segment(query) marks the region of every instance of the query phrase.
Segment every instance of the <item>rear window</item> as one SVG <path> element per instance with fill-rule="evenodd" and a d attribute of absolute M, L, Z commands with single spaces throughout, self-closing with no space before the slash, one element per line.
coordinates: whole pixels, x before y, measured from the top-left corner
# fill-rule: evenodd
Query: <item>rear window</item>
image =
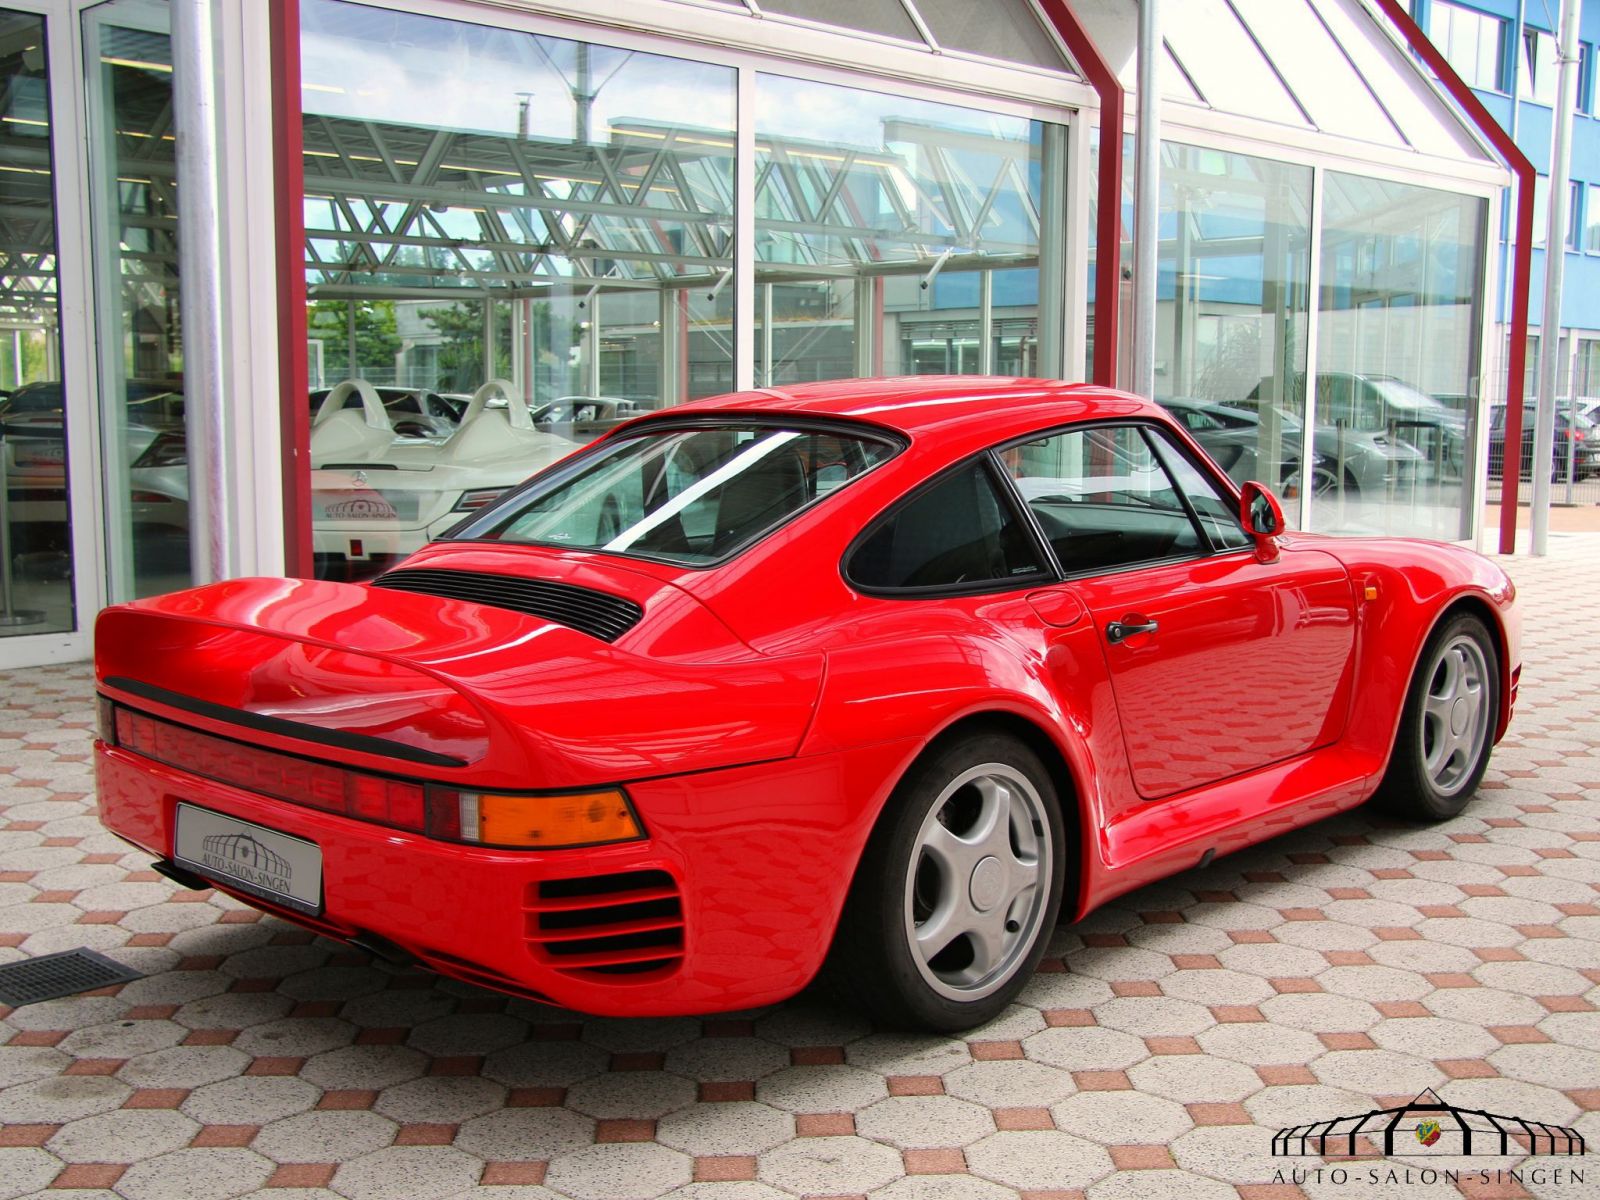
<path fill-rule="evenodd" d="M 792 425 L 698 424 L 649 427 L 604 443 L 553 472 L 527 490 L 513 494 L 452 534 L 454 538 L 511 542 L 636 555 L 690 565 L 705 565 L 725 558 L 895 454 L 896 442 L 872 434 Z"/>

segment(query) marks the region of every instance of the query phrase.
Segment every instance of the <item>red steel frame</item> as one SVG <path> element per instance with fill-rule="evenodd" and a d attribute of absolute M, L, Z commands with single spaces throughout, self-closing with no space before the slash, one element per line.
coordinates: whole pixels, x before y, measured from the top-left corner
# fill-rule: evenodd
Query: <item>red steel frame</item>
<path fill-rule="evenodd" d="M 1098 95 L 1101 103 L 1095 281 L 1095 338 L 1091 381 L 1106 387 L 1117 387 L 1121 271 L 1121 223 L 1124 127 L 1124 90 L 1065 0 L 1040 0 L 1040 7 L 1066 45 L 1078 67 Z"/>
<path fill-rule="evenodd" d="M 1511 315 L 1500 516 L 1499 553 L 1512 554 L 1515 550 L 1517 505 L 1520 471 L 1508 465 L 1520 463 L 1523 434 L 1523 410 L 1532 250 L 1534 166 L 1418 26 L 1400 0 L 1377 0 L 1378 8 L 1388 17 L 1412 49 L 1429 67 L 1511 169 L 1516 179 L 1515 237 L 1513 242 Z"/>
<path fill-rule="evenodd" d="M 299 0 L 277 0 L 270 7 L 275 199 L 275 221 L 281 421 L 285 574 L 309 578 L 313 573 L 310 494 L 307 321 L 306 311 L 303 144 L 302 140 Z"/>

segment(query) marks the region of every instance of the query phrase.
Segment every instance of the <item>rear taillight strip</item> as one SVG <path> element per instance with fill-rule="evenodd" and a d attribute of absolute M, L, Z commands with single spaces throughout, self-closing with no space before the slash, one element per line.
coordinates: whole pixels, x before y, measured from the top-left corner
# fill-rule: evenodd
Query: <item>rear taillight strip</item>
<path fill-rule="evenodd" d="M 155 718 L 120 705 L 113 706 L 113 725 L 116 746 L 184 771 L 268 797 L 358 819 L 425 833 L 427 829 L 427 799 L 422 783 L 384 777 L 250 746 Z"/>

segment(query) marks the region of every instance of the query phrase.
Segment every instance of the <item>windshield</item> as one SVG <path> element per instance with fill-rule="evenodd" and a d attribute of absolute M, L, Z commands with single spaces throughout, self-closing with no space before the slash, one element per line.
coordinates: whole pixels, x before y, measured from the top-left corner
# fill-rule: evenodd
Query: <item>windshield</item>
<path fill-rule="evenodd" d="M 1434 397 L 1426 394 L 1397 379 L 1387 378 L 1376 378 L 1371 381 L 1374 388 L 1391 407 L 1418 411 L 1427 410 L 1430 414 L 1439 416 L 1456 415 L 1449 408 Z"/>
<path fill-rule="evenodd" d="M 697 425 L 645 429 L 604 443 L 528 491 L 513 495 L 452 535 L 457 538 L 495 540 L 637 555 L 691 565 L 713 563 L 756 539 L 795 513 L 892 456 L 897 447 L 886 438 L 829 429 L 745 424 Z"/>

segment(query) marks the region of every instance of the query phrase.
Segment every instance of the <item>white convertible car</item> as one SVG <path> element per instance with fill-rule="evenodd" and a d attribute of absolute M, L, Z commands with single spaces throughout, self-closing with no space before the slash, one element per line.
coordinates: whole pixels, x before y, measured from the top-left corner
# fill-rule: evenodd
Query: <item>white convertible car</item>
<path fill-rule="evenodd" d="M 506 380 L 492 380 L 475 391 L 455 430 L 447 438 L 398 436 L 378 391 L 363 380 L 348 380 L 333 388 L 316 412 L 310 438 L 314 545 L 320 576 L 360 577 L 374 572 L 391 560 L 409 555 L 470 513 L 578 447 L 577 442 L 536 426 L 521 393 Z M 361 407 L 346 407 L 352 395 L 360 397 Z M 504 406 L 488 403 L 495 396 L 504 398 Z"/>

